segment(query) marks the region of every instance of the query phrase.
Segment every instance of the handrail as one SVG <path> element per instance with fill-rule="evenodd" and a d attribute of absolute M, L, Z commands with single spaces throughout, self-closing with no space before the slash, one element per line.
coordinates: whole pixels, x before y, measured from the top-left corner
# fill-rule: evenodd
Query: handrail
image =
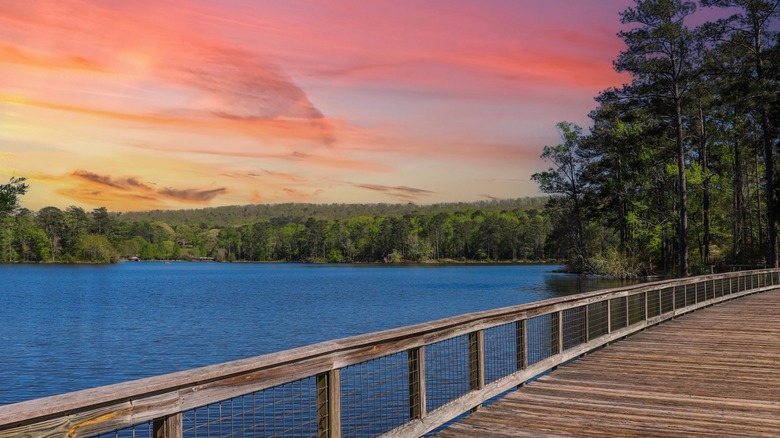
<path fill-rule="evenodd" d="M 780 269 L 763 269 L 653 282 L 562 297 L 528 304 L 462 315 L 425 323 L 331 341 L 247 359 L 8 405 L 0 407 L 0 437 L 33 436 L 87 437 L 126 428 L 148 428 L 155 437 L 196 436 L 202 429 L 218 435 L 225 428 L 257 426 L 260 421 L 277 435 L 313 435 L 333 437 L 353 435 L 420 436 L 496 396 L 574 358 L 647 327 L 694 310 L 743 295 L 780 287 Z M 251 396 L 253 408 L 234 415 L 232 409 L 236 400 Z M 269 396 L 267 413 L 256 408 L 258 398 Z M 285 416 L 308 420 L 290 427 Z M 219 406 L 219 423 L 213 420 L 210 406 Z M 222 403 L 230 403 L 231 415 L 222 415 Z"/>

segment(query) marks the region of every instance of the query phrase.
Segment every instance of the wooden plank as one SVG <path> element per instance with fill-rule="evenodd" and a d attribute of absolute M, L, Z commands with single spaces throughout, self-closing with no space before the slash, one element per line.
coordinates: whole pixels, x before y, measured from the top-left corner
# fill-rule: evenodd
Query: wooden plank
<path fill-rule="evenodd" d="M 724 303 L 668 322 L 592 353 L 532 382 L 442 431 L 437 436 L 446 438 L 478 436 L 591 436 L 611 437 L 634 436 L 776 436 L 780 426 L 780 325 L 780 291 L 773 291 Z"/>
<path fill-rule="evenodd" d="M 537 315 L 549 314 L 614 298 L 626 298 L 627 306 L 631 295 L 659 290 L 665 287 L 685 285 L 703 281 L 728 279 L 730 283 L 745 284 L 737 281 L 743 273 L 731 273 L 644 284 L 557 298 L 541 302 L 447 318 L 442 320 L 343 339 L 247 359 L 191 370 L 0 407 L 0 436 L 16 436 L 23 431 L 45 434 L 52 430 L 80 431 L 87 430 L 101 432 L 110 427 L 123 426 L 175 415 L 185 410 L 261 390 L 280 384 L 338 369 L 355 364 L 508 323 L 512 323 Z M 770 289 L 775 286 L 758 288 L 703 302 L 640 322 L 629 328 L 618 330 L 541 362 L 551 367 L 570 359 L 576 354 L 586 352 L 651 325 L 725 300 Z M 508 380 L 516 381 L 522 376 L 532 377 L 536 374 L 518 373 Z M 492 392 L 481 390 L 474 393 L 478 396 L 484 396 Z M 755 271 L 780 275 L 780 270 Z M 558 339 L 558 352 L 562 349 L 562 341 Z M 539 366 L 528 367 L 538 372 Z M 561 329 L 556 334 L 559 338 L 563 334 Z"/>

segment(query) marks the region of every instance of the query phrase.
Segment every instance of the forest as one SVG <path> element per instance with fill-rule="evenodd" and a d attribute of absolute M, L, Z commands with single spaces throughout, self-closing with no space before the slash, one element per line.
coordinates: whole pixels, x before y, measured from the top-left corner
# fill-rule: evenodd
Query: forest
<path fill-rule="evenodd" d="M 109 212 L 106 208 L 97 208 L 88 212 L 76 206 L 66 208 L 46 207 L 36 212 L 18 207 L 18 197 L 28 189 L 24 179 L 18 178 L 0 187 L 0 193 L 15 193 L 16 200 L 4 207 L 0 203 L 0 258 L 1 262 L 106 263 L 127 260 L 187 260 L 252 261 L 386 263 L 440 261 L 544 261 L 547 257 L 546 238 L 552 227 L 548 216 L 537 210 L 547 198 L 533 198 L 424 206 L 382 204 L 348 205 L 285 204 L 268 206 L 238 206 L 196 210 L 165 211 L 123 214 Z"/>
<path fill-rule="evenodd" d="M 0 261 L 5 262 L 112 262 L 121 258 L 241 261 L 372 262 L 479 261 L 564 261 L 573 272 L 624 277 L 647 275 L 685 276 L 709 271 L 712 266 L 778 266 L 778 148 L 780 129 L 780 55 L 779 32 L 780 0 L 702 0 L 697 3 L 680 0 L 638 0 L 619 15 L 625 29 L 618 34 L 626 46 L 614 59 L 615 70 L 629 74 L 630 83 L 598 93 L 588 128 L 565 121 L 557 125 L 562 143 L 543 147 L 541 156 L 550 168 L 531 177 L 548 197 L 421 206 L 411 204 L 333 205 L 301 204 L 235 206 L 195 210 L 112 213 L 101 207 L 88 212 L 79 207 L 46 207 L 37 212 L 19 208 L 17 200 L 28 188 L 22 177 L 0 186 Z M 696 8 L 712 8 L 725 18 L 690 26 Z"/>
<path fill-rule="evenodd" d="M 550 236 L 575 271 L 623 276 L 650 273 L 684 276 L 705 271 L 712 265 L 778 266 L 777 224 L 778 220 L 778 151 L 780 56 L 778 37 L 780 0 L 701 0 L 699 7 L 712 8 L 723 18 L 693 27 L 688 25 L 698 6 L 694 2 L 675 0 L 644 0 L 620 13 L 625 29 L 618 34 L 626 46 L 613 63 L 617 71 L 630 74 L 630 84 L 605 90 L 595 97 L 598 107 L 589 114 L 592 124 L 587 130 L 568 121 L 558 124 L 562 143 L 544 148 L 542 156 L 551 168 L 532 177 L 545 193 L 556 194 L 545 209 L 555 227 Z"/>

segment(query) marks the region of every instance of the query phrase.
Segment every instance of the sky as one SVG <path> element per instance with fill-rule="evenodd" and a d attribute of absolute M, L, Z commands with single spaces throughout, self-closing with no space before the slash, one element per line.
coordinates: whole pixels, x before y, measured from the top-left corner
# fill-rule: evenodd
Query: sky
<path fill-rule="evenodd" d="M 634 2 L 627 0 L 1 0 L 0 5 L 0 182 L 14 176 L 27 177 L 30 188 L 21 205 L 34 210 L 47 206 L 107 207 L 113 211 L 192 208 L 257 203 L 432 203 L 514 198 L 540 194 L 530 175 L 549 167 L 539 157 L 544 146 L 561 142 L 554 125 L 565 120 L 586 126 L 598 92 L 630 81 L 613 70 L 612 62 L 621 50 L 619 13 Z"/>

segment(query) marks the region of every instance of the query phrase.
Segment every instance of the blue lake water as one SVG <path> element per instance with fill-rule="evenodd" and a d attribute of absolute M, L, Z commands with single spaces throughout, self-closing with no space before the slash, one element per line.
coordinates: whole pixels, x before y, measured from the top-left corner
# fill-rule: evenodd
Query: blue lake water
<path fill-rule="evenodd" d="M 515 305 L 591 290 L 621 285 L 615 280 L 587 278 L 553 272 L 558 266 L 478 265 L 456 266 L 428 266 L 175 263 L 168 264 L 145 262 L 102 266 L 0 265 L 0 405 L 259 355 L 328 340 L 443 318 L 460 314 Z"/>

